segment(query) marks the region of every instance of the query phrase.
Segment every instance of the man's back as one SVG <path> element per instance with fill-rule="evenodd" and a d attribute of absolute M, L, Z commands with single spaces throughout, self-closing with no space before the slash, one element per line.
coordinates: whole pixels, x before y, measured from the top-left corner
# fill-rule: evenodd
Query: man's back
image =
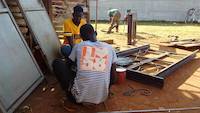
<path fill-rule="evenodd" d="M 116 55 L 111 46 L 105 43 L 99 42 L 84 41 L 79 44 L 76 45 L 73 50 L 69 58 L 73 60 L 73 61 L 77 60 L 77 73 L 72 90 L 72 94 L 76 97 L 77 102 L 88 102 L 97 104 L 103 101 L 107 98 L 110 80 L 110 72 L 112 63 L 116 61 Z"/>
<path fill-rule="evenodd" d="M 107 11 L 109 12 L 108 13 L 109 17 L 112 17 L 118 12 L 120 11 L 117 9 L 111 9 Z"/>

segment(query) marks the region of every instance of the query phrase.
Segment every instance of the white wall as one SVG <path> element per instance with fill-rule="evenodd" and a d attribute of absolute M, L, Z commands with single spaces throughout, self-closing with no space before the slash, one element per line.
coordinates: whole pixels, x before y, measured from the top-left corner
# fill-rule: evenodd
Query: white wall
<path fill-rule="evenodd" d="M 200 0 L 98 0 L 99 5 L 98 14 L 99 12 L 98 19 L 99 20 L 108 20 L 107 10 L 110 8 L 118 8 L 122 14 L 122 17 L 124 17 L 124 15 L 127 9 L 135 10 L 137 12 L 137 16 L 138 20 L 156 20 L 175 21 L 184 21 L 186 14 L 188 9 L 193 8 L 200 8 Z M 96 0 L 90 0 L 90 8 L 91 20 L 95 20 L 96 16 Z"/>

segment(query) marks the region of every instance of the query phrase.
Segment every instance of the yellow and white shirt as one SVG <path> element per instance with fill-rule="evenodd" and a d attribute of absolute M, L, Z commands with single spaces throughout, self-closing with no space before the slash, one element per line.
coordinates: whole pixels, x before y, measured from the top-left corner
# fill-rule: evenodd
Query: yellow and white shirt
<path fill-rule="evenodd" d="M 79 26 L 75 25 L 72 20 L 72 18 L 68 18 L 70 19 L 66 19 L 64 22 L 64 32 L 69 35 L 66 35 L 68 36 L 72 35 L 70 36 L 74 36 L 74 43 L 77 44 L 81 42 L 83 40 L 79 37 L 75 37 L 80 35 L 80 29 L 82 25 L 86 24 L 86 20 L 85 19 L 81 19 Z"/>

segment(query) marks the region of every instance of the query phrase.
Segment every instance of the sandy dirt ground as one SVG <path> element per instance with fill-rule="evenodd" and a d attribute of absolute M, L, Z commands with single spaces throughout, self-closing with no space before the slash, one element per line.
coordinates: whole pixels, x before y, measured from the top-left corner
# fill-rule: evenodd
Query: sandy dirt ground
<path fill-rule="evenodd" d="M 130 80 L 126 80 L 126 82 L 121 84 L 116 84 L 112 86 L 111 90 L 112 94 L 107 101 L 99 105 L 93 106 L 89 106 L 75 105 L 69 102 L 65 97 L 64 93 L 59 86 L 58 82 L 56 80 L 54 75 L 50 74 L 45 75 L 48 82 L 48 85 L 44 82 L 28 97 L 16 111 L 15 113 L 93 113 L 103 111 L 126 110 L 151 109 L 175 108 L 184 107 L 195 107 L 200 106 L 200 56 L 199 52 L 196 58 L 190 62 L 182 66 L 175 71 L 166 78 L 164 87 L 161 89 L 157 88 Z M 126 41 L 127 43 L 126 34 L 126 28 L 123 29 L 123 26 L 120 26 L 120 30 L 119 33 L 106 34 L 103 30 L 107 29 L 108 25 L 101 25 L 100 23 L 98 30 L 98 39 L 102 40 L 107 39 L 114 39 L 115 46 L 119 46 L 122 48 L 126 48 Z M 144 28 L 138 28 L 137 38 L 136 39 L 138 44 L 150 43 L 152 47 L 160 49 L 161 48 L 169 49 L 158 45 L 159 39 L 158 37 L 154 36 L 156 31 L 151 31 L 147 30 L 145 33 L 145 26 L 140 26 Z M 137 89 L 146 89 L 151 92 L 148 96 L 143 95 L 139 92 L 137 92 L 131 96 L 124 96 L 123 93 L 128 91 L 131 87 Z M 173 113 L 200 113 L 200 110 L 195 110 L 193 111 L 178 111 Z M 178 49 L 170 48 L 172 50 L 177 52 L 181 52 L 188 53 Z M 199 32 L 194 35 L 196 39 L 200 37 Z M 160 35 L 159 37 L 167 37 L 168 34 L 164 35 Z M 195 30 L 200 26 L 194 26 Z M 46 91 L 43 91 L 44 86 L 46 89 Z M 162 32 L 162 29 L 159 29 L 159 32 Z M 167 31 L 165 30 L 163 25 L 163 31 Z M 189 37 L 191 33 L 188 33 L 188 37 Z M 53 87 L 55 90 L 51 91 Z M 24 109 L 28 107 L 31 109 Z"/>

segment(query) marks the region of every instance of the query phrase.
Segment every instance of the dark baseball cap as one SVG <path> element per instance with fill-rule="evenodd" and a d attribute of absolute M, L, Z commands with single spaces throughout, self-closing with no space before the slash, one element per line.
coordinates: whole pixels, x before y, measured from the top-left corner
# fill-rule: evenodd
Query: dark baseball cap
<path fill-rule="evenodd" d="M 73 8 L 74 12 L 75 13 L 79 13 L 83 12 L 83 8 L 79 5 L 77 5 Z"/>

